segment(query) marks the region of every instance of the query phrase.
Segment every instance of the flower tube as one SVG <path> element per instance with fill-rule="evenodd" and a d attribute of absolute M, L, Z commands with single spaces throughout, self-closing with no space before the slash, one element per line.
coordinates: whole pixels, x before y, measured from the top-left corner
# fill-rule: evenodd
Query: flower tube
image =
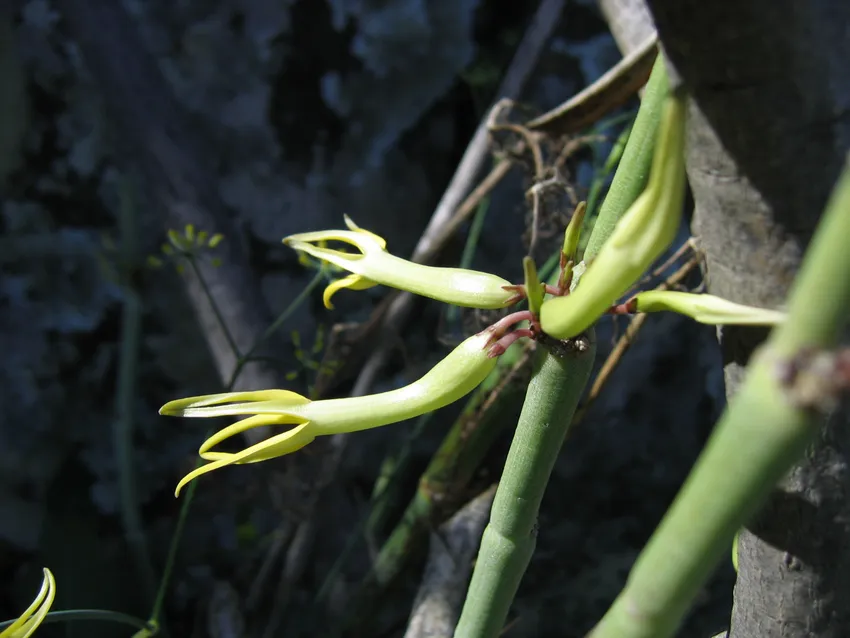
<path fill-rule="evenodd" d="M 201 475 L 228 465 L 259 462 L 294 452 L 308 444 L 318 436 L 354 432 L 406 420 L 443 407 L 461 398 L 480 384 L 496 365 L 496 356 L 505 350 L 499 338 L 504 336 L 509 342 L 526 333 L 519 331 L 505 335 L 506 325 L 498 325 L 468 338 L 416 382 L 395 390 L 366 396 L 313 401 L 297 393 L 279 389 L 224 393 L 186 398 L 169 402 L 160 409 L 160 414 L 187 417 L 249 416 L 217 432 L 200 446 L 199 455 L 209 462 L 186 475 L 177 485 L 176 494 L 189 482 Z M 234 453 L 212 450 L 220 443 L 253 427 L 294 426 L 288 430 Z"/>
<path fill-rule="evenodd" d="M 386 251 L 386 241 L 378 235 L 359 227 L 346 215 L 345 222 L 349 230 L 330 230 L 296 234 L 285 238 L 283 242 L 294 249 L 353 273 L 334 282 L 325 289 L 323 297 L 325 306 L 332 309 L 331 298 L 341 288 L 361 290 L 380 284 L 459 306 L 486 309 L 504 308 L 523 298 L 510 282 L 492 274 L 467 269 L 426 266 L 396 257 Z M 329 241 L 343 242 L 359 249 L 359 254 L 328 248 L 322 244 Z"/>
<path fill-rule="evenodd" d="M 729 324 L 746 325 L 772 325 L 783 322 L 786 316 L 783 312 L 738 304 L 716 296 L 707 294 L 697 294 L 675 291 L 660 291 L 656 290 L 639 293 L 623 305 L 627 312 L 636 313 L 671 311 L 687 316 L 701 323 L 713 325 Z"/>

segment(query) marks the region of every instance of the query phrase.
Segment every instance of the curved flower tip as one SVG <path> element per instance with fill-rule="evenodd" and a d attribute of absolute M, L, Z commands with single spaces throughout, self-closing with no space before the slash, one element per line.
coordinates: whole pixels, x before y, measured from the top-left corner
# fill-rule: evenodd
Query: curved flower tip
<path fill-rule="evenodd" d="M 18 619 L 0 633 L 0 638 L 28 638 L 40 626 L 50 609 L 55 597 L 56 587 L 55 580 L 49 569 L 43 568 L 44 577 L 41 589 L 31 604 Z"/>
<path fill-rule="evenodd" d="M 638 292 L 626 305 L 631 312 L 646 312 L 671 311 L 685 315 L 701 323 L 713 325 L 775 325 L 785 320 L 786 316 L 784 312 L 738 304 L 719 297 L 707 294 L 697 294 L 674 291 L 655 291 Z"/>
<path fill-rule="evenodd" d="M 509 281 L 492 274 L 464 269 L 431 267 L 402 259 L 387 252 L 385 239 L 358 226 L 346 215 L 345 220 L 349 230 L 330 230 L 297 234 L 284 238 L 283 242 L 294 249 L 348 271 L 352 274 L 329 284 L 324 293 L 324 302 L 327 308 L 332 308 L 330 299 L 340 288 L 363 290 L 379 284 L 410 292 L 455 305 L 495 310 L 513 304 L 517 299 Z M 328 248 L 323 244 L 330 241 L 342 242 L 357 249 L 356 253 Z"/>
<path fill-rule="evenodd" d="M 376 282 L 355 274 L 352 274 L 334 281 L 326 287 L 323 293 L 323 303 L 327 309 L 332 310 L 334 307 L 331 301 L 332 296 L 338 291 L 344 288 L 355 290 L 364 290 L 376 286 Z"/>
<path fill-rule="evenodd" d="M 252 415 L 226 427 L 206 440 L 199 449 L 200 457 L 209 462 L 186 475 L 177 485 L 176 496 L 187 483 L 202 475 L 229 465 L 259 462 L 291 453 L 307 445 L 318 436 L 359 431 L 409 419 L 445 406 L 462 397 L 480 384 L 496 365 L 497 359 L 491 356 L 494 339 L 502 336 L 504 331 L 484 331 L 465 340 L 418 381 L 398 389 L 378 394 L 349 398 L 312 401 L 296 393 L 283 390 L 227 393 L 188 398 L 170 402 L 161 408 L 160 413 L 177 416 L 208 417 L 231 415 Z M 223 452 L 213 450 L 223 442 L 254 427 L 290 426 L 287 430 L 237 452 Z"/>

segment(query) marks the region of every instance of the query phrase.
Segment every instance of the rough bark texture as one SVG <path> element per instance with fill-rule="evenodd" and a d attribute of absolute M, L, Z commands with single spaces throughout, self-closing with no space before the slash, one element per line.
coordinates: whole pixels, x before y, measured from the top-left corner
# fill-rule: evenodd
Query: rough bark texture
<path fill-rule="evenodd" d="M 441 638 L 452 635 L 460 614 L 466 593 L 469 578 L 483 531 L 487 524 L 496 489 L 495 485 L 473 499 L 430 535 L 430 545 L 423 577 L 416 596 L 404 638 Z"/>
<path fill-rule="evenodd" d="M 850 80 L 845 62 L 850 58 L 850 4 L 842 0 L 744 0 L 734 3 L 693 0 L 653 0 L 649 2 L 665 50 L 693 96 L 688 135 L 688 172 L 696 203 L 694 231 L 707 255 L 710 291 L 735 301 L 771 307 L 782 305 L 850 143 Z M 850 544 L 848 540 L 850 432 L 846 410 L 831 420 L 817 446 L 777 490 L 760 516 L 741 537 L 731 636 L 745 638 L 808 636 L 829 637 L 850 636 Z M 727 395 L 736 393 L 746 361 L 764 334 L 755 330 L 725 328 L 720 336 L 726 362 Z"/>
<path fill-rule="evenodd" d="M 598 0 L 597 4 L 604 17 L 619 48 L 624 56 L 632 52 L 648 37 L 655 31 L 651 14 L 644 0 Z"/>

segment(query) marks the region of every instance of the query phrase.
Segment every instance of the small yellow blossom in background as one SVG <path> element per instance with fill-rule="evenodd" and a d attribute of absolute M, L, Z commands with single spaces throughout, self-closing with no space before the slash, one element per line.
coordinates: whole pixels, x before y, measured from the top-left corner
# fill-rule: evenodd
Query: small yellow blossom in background
<path fill-rule="evenodd" d="M 160 268 L 164 265 L 166 260 L 174 262 L 178 271 L 182 272 L 183 265 L 180 261 L 181 258 L 193 259 L 198 257 L 205 251 L 214 249 L 223 241 L 224 237 L 220 232 L 212 234 L 203 230 L 197 232 L 193 224 L 187 224 L 182 233 L 174 229 L 168 230 L 167 235 L 168 241 L 161 245 L 161 254 L 147 256 L 147 265 L 152 268 Z M 215 267 L 221 264 L 219 257 L 211 257 L 211 262 Z"/>
<path fill-rule="evenodd" d="M 340 289 L 364 290 L 380 284 L 459 306 L 487 309 L 496 309 L 506 307 L 522 298 L 508 281 L 489 273 L 465 269 L 427 266 L 396 257 L 386 251 L 386 241 L 377 235 L 358 226 L 346 215 L 345 222 L 349 230 L 329 230 L 296 234 L 285 238 L 283 242 L 294 249 L 353 273 L 332 283 L 324 291 L 323 297 L 326 308 L 332 308 L 331 298 Z M 359 254 L 328 248 L 322 244 L 329 241 L 337 241 L 356 247 Z"/>
<path fill-rule="evenodd" d="M 0 638 L 29 638 L 43 621 L 54 601 L 56 589 L 55 580 L 49 569 L 44 568 L 44 579 L 40 591 L 29 607 L 24 611 L 22 615 L 9 626 L 0 632 Z"/>
<path fill-rule="evenodd" d="M 512 321 L 504 321 L 467 339 L 417 381 L 396 390 L 365 396 L 313 401 L 295 392 L 279 389 L 224 393 L 185 398 L 169 402 L 160 409 L 160 414 L 187 417 L 209 417 L 251 415 L 217 432 L 200 446 L 199 455 L 209 462 L 186 475 L 177 485 L 176 494 L 190 481 L 206 473 L 229 465 L 260 462 L 299 450 L 319 436 L 359 431 L 406 420 L 443 407 L 459 399 L 477 387 L 494 368 L 499 354 L 524 331 L 505 334 Z M 295 426 L 236 453 L 212 451 L 220 443 L 252 427 Z"/>

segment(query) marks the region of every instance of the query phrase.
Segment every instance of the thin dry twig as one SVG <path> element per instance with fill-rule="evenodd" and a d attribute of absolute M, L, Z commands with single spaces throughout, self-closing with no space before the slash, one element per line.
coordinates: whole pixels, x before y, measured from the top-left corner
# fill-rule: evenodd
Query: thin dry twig
<path fill-rule="evenodd" d="M 532 198 L 532 217 L 529 243 L 527 254 L 533 256 L 537 244 L 540 221 L 541 199 L 544 191 L 554 188 L 566 190 L 570 195 L 574 194 L 568 186 L 566 181 L 557 169 L 554 169 L 554 175 L 548 179 L 535 182 L 526 192 L 526 198 Z"/>
<path fill-rule="evenodd" d="M 657 53 L 657 36 L 654 32 L 642 45 L 632 52 L 595 82 L 566 102 L 545 114 L 530 121 L 525 125 L 532 130 L 538 130 L 553 135 L 564 135 L 577 132 L 587 127 L 618 106 L 622 105 L 646 83 Z"/>
<path fill-rule="evenodd" d="M 517 154 L 530 150 L 533 159 L 534 171 L 534 181 L 543 179 L 545 172 L 545 168 L 541 146 L 542 135 L 531 131 L 523 125 L 502 121 L 500 116 L 514 105 L 513 100 L 503 99 L 492 109 L 487 125 L 488 131 L 491 135 L 501 131 L 510 131 L 520 136 L 525 143 L 521 145 L 516 145 L 512 151 Z"/>
<path fill-rule="evenodd" d="M 615 40 L 622 54 L 626 55 L 634 51 L 655 31 L 652 15 L 644 0 L 597 0 L 597 4 L 604 17 Z"/>
<path fill-rule="evenodd" d="M 471 187 L 488 155 L 488 133 L 485 119 L 480 123 L 449 185 L 437 207 L 413 254 L 413 261 L 418 260 L 424 254 L 433 253 L 432 246 L 433 240 L 441 234 L 439 230 L 450 219 L 467 192 Z M 532 20 L 496 93 L 497 98 L 517 99 L 528 77 L 536 64 L 545 44 L 549 39 L 558 23 L 565 4 L 565 0 L 542 0 L 535 15 Z"/>
<path fill-rule="evenodd" d="M 504 160 L 497 163 L 488 174 L 465 199 L 451 218 L 440 230 L 435 236 L 433 243 L 431 244 L 433 252 L 423 253 L 421 257 L 421 262 L 426 263 L 432 259 L 446 243 L 474 213 L 480 203 L 510 171 L 513 166 L 512 162 Z"/>
<path fill-rule="evenodd" d="M 468 503 L 431 535 L 429 552 L 424 575 L 415 599 L 404 638 L 425 638 L 431 636 L 451 636 L 460 614 L 460 610 L 466 593 L 467 582 L 480 541 L 480 537 L 487 523 L 496 487 L 492 486 Z"/>

